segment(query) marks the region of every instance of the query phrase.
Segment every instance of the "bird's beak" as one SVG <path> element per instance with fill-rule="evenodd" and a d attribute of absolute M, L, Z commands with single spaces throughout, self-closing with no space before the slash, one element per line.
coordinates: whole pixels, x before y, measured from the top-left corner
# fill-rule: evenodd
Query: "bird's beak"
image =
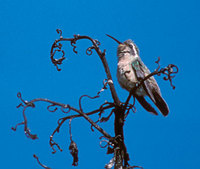
<path fill-rule="evenodd" d="M 121 44 L 123 43 L 119 41 L 115 38 L 107 34 L 106 35 L 114 40 L 119 44 Z"/>

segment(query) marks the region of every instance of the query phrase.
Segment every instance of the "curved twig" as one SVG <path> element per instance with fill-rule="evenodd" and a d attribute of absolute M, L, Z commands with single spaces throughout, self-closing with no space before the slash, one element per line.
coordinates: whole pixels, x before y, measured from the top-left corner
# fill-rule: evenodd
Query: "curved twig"
<path fill-rule="evenodd" d="M 54 152 L 51 153 L 55 153 L 56 151 L 54 147 L 55 145 L 61 152 L 62 150 L 58 144 L 53 140 L 53 135 L 57 132 L 59 132 L 59 130 L 62 125 L 67 119 L 79 117 L 83 117 L 100 132 L 107 138 L 111 140 L 112 140 L 112 137 L 99 126 L 89 118 L 89 114 L 90 115 L 97 113 L 103 109 L 108 109 L 113 107 L 115 105 L 111 105 L 111 104 L 102 108 L 101 106 L 101 108 L 88 113 L 84 113 L 81 111 L 67 104 L 63 104 L 58 102 L 52 101 L 48 99 L 39 98 L 28 101 L 23 100 L 21 96 L 21 93 L 18 93 L 18 97 L 23 103 L 19 104 L 23 107 L 23 113 L 24 121 L 20 123 L 19 123 L 14 127 L 11 129 L 16 130 L 17 126 L 20 125 L 24 125 L 24 127 L 25 135 L 29 138 L 33 139 L 37 139 L 38 138 L 37 135 L 31 133 L 28 127 L 28 124 L 25 112 L 28 107 L 30 107 L 34 108 L 36 102 L 41 102 L 39 101 L 50 103 L 50 105 L 46 107 L 48 111 L 53 112 L 57 111 L 58 110 L 57 106 L 58 107 L 60 107 L 61 111 L 67 113 L 71 111 L 73 111 L 79 114 L 80 115 L 74 115 L 65 117 L 58 121 L 58 126 L 54 131 L 50 137 L 50 139 L 49 143 Z M 50 110 L 51 107 L 55 107 L 56 105 L 57 107 L 53 109 L 54 110 Z M 66 112 L 63 110 L 67 108 L 68 109 Z M 89 96 L 88 96 L 85 97 L 93 98 Z M 81 106 L 81 102 L 80 100 L 80 104 Z M 93 97 L 95 98 L 98 96 Z"/>
<path fill-rule="evenodd" d="M 46 169 L 51 169 L 51 168 L 46 166 L 40 162 L 39 158 L 34 154 L 33 156 L 37 161 L 39 165 Z"/>
<path fill-rule="evenodd" d="M 118 97 L 114 86 L 113 83 L 112 77 L 109 69 L 108 64 L 105 58 L 105 50 L 102 52 L 99 47 L 100 46 L 100 42 L 98 40 L 92 39 L 92 38 L 88 36 L 74 35 L 74 37 L 72 38 L 63 38 L 62 36 L 62 32 L 61 30 L 57 30 L 58 34 L 59 32 L 60 38 L 56 40 L 55 40 L 51 48 L 50 55 L 52 63 L 56 66 L 57 70 L 59 71 L 62 69 L 58 68 L 58 65 L 61 65 L 63 61 L 65 58 L 65 54 L 63 50 L 62 51 L 62 46 L 60 42 L 65 41 L 70 41 L 74 52 L 77 53 L 76 48 L 76 41 L 83 39 L 86 39 L 92 42 L 92 46 L 87 49 L 86 52 L 89 55 L 93 54 L 92 53 L 92 49 L 94 49 L 96 51 L 100 58 L 103 64 L 107 77 L 113 99 L 116 105 L 118 106 L 120 105 L 120 101 Z M 63 52 L 63 54 L 61 58 L 57 59 L 54 57 L 57 52 Z"/>
<path fill-rule="evenodd" d="M 94 99 L 98 98 L 100 96 L 98 95 L 97 95 L 93 97 L 92 97 L 88 95 L 82 95 L 79 99 L 79 107 L 81 112 L 83 112 L 83 110 L 81 102 L 84 97 L 86 97 L 93 100 Z"/>
<path fill-rule="evenodd" d="M 173 64 L 169 64 L 168 66 L 164 68 L 160 68 L 160 59 L 158 56 L 158 60 L 154 62 L 158 64 L 158 66 L 155 70 L 155 71 L 151 73 L 144 78 L 139 82 L 137 84 L 131 91 L 129 94 L 129 95 L 125 103 L 124 108 L 126 108 L 129 102 L 131 97 L 134 93 L 140 86 L 144 84 L 145 81 L 153 76 L 158 75 L 159 77 L 162 73 L 164 75 L 163 79 L 167 81 L 168 79 L 170 82 L 170 84 L 174 90 L 175 88 L 175 87 L 172 83 L 172 79 L 175 77 L 174 74 L 177 74 L 179 70 L 177 66 Z"/>

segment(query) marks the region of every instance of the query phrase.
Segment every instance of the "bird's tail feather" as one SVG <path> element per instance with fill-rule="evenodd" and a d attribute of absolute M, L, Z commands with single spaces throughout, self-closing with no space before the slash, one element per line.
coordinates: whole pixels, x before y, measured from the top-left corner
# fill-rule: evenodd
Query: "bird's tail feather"
<path fill-rule="evenodd" d="M 144 96 L 135 96 L 138 101 L 143 107 L 143 108 L 149 112 L 150 112 L 155 115 L 159 115 L 158 114 L 154 108 L 145 100 Z"/>
<path fill-rule="evenodd" d="M 156 88 L 152 88 L 152 86 L 149 81 L 145 81 L 143 86 L 145 91 L 146 91 L 147 94 L 157 107 L 164 116 L 167 116 L 169 112 L 169 109 L 166 103 L 159 92 L 154 89 Z"/>
<path fill-rule="evenodd" d="M 167 104 L 160 94 L 158 92 L 154 91 L 153 93 L 155 101 L 154 104 L 155 102 L 155 104 L 163 115 L 166 116 L 168 115 L 169 111 L 168 105 Z"/>

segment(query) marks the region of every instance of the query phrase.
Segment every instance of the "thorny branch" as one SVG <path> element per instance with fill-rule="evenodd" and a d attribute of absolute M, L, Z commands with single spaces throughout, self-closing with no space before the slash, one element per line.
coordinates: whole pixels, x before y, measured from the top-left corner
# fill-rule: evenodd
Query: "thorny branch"
<path fill-rule="evenodd" d="M 20 92 L 16 95 L 21 101 L 17 108 L 23 107 L 23 115 L 24 121 L 20 122 L 16 126 L 11 128 L 15 131 L 19 125 L 23 125 L 25 134 L 29 138 L 34 139 L 38 138 L 36 134 L 31 134 L 30 130 L 28 127 L 28 121 L 26 117 L 26 111 L 28 107 L 35 108 L 35 102 L 44 102 L 48 103 L 47 110 L 50 112 L 56 112 L 59 110 L 67 116 L 60 118 L 57 122 L 57 126 L 54 130 L 50 137 L 49 143 L 53 151 L 52 153 L 56 153 L 56 148 L 62 152 L 61 146 L 53 140 L 54 135 L 60 131 L 60 129 L 67 119 L 69 122 L 70 144 L 69 148 L 70 152 L 73 157 L 73 161 L 72 165 L 77 166 L 78 164 L 78 148 L 76 144 L 72 139 L 71 120 L 77 118 L 82 117 L 86 119 L 91 125 L 91 129 L 95 128 L 103 135 L 100 139 L 100 146 L 103 148 L 107 148 L 107 154 L 113 154 L 113 157 L 105 167 L 107 169 L 111 169 L 114 165 L 116 169 L 133 169 L 137 168 L 144 169 L 139 166 L 132 166 L 128 164 L 129 159 L 129 155 L 126 148 L 124 141 L 124 133 L 123 129 L 124 123 L 130 111 L 136 112 L 135 103 L 135 98 L 133 104 L 129 103 L 130 99 L 134 92 L 138 88 L 143 84 L 145 80 L 155 75 L 164 75 L 163 80 L 169 80 L 171 85 L 174 90 L 175 86 L 172 84 L 172 80 L 178 72 L 178 66 L 171 64 L 164 68 L 160 68 L 160 57 L 156 62 L 158 65 L 157 69 L 153 72 L 140 81 L 133 89 L 124 103 L 120 101 L 117 94 L 115 89 L 110 71 L 105 57 L 105 50 L 101 51 L 99 47 L 100 46 L 100 42 L 88 36 L 74 35 L 74 38 L 63 38 L 61 29 L 57 29 L 57 33 L 59 34 L 59 39 L 55 40 L 51 48 L 50 54 L 52 63 L 56 66 L 58 71 L 62 70 L 57 66 L 62 64 L 65 58 L 65 52 L 63 51 L 61 42 L 66 41 L 70 42 L 74 52 L 77 54 L 76 46 L 76 42 L 82 39 L 86 39 L 92 42 L 92 46 L 87 48 L 86 53 L 87 55 L 91 55 L 94 49 L 101 60 L 104 67 L 107 78 L 103 81 L 103 85 L 102 89 L 98 92 L 96 96 L 92 97 L 87 95 L 82 95 L 79 99 L 79 109 L 74 108 L 68 104 L 65 104 L 41 98 L 34 99 L 30 101 L 23 100 Z M 107 85 L 109 85 L 111 94 L 114 102 L 106 102 L 99 106 L 99 108 L 90 112 L 84 112 L 82 104 L 82 98 L 88 98 L 93 100 L 100 97 L 100 93 L 107 89 Z M 97 123 L 100 122 L 108 122 L 110 118 L 114 113 L 115 117 L 115 136 L 113 137 L 99 126 Z M 95 123 L 89 116 L 98 113 L 99 118 Z M 112 109 L 107 117 L 101 117 L 108 109 Z M 40 165 L 44 168 L 51 169 L 40 163 L 37 155 L 34 155 Z M 57 59 L 55 57 L 57 53 L 61 53 L 63 55 Z M 74 114 L 70 114 L 73 112 Z"/>

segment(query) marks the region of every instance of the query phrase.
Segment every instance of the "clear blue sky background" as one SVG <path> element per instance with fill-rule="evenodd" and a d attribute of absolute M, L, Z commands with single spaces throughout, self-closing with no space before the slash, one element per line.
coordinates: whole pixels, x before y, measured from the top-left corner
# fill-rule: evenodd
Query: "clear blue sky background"
<path fill-rule="evenodd" d="M 50 60 L 49 54 L 52 43 L 58 36 L 55 30 L 59 28 L 63 30 L 63 37 L 71 37 L 75 34 L 87 35 L 99 40 L 102 44 L 101 49 L 107 49 L 107 59 L 112 73 L 115 86 L 120 99 L 124 101 L 129 94 L 117 84 L 116 73 L 116 66 L 117 62 L 116 53 L 117 44 L 104 35 L 109 33 L 122 41 L 129 39 L 133 39 L 140 49 L 141 58 L 152 71 L 156 68 L 155 60 L 160 56 L 162 67 L 172 63 L 179 66 L 180 72 L 174 80 L 177 89 L 172 90 L 168 82 L 163 81 L 161 77 L 157 79 L 164 97 L 170 108 L 170 113 L 168 117 L 154 116 L 147 112 L 137 103 L 137 113 L 131 113 L 125 123 L 125 140 L 130 157 L 130 164 L 142 166 L 146 169 L 178 169 L 199 168 L 200 150 L 200 132 L 199 87 L 200 79 L 199 70 L 200 54 L 199 50 L 200 38 L 199 10 L 200 5 L 198 0 L 165 0 L 117 0 L 113 1 L 103 0 L 97 1 L 87 0 L 83 1 L 65 0 L 54 1 L 50 0 L 8 0 L 0 2 L 0 80 L 0 104 L 1 115 L 0 122 L 1 144 L 0 169 L 37 169 L 41 168 L 32 156 L 34 153 L 38 155 L 43 163 L 55 169 L 71 168 L 72 158 L 68 150 L 69 142 L 68 123 L 64 124 L 59 133 L 54 138 L 64 150 L 53 155 L 48 144 L 50 134 L 57 125 L 57 119 L 64 116 L 61 112 L 51 113 L 46 110 L 47 104 L 37 103 L 35 110 L 29 109 L 27 114 L 31 131 L 38 134 L 39 139 L 34 141 L 26 137 L 21 126 L 14 133 L 10 128 L 22 120 L 22 109 L 15 109 L 20 102 L 16 95 L 20 90 L 24 99 L 30 100 L 38 97 L 45 98 L 64 103 L 77 107 L 79 97 L 84 94 L 94 96 L 102 86 L 102 82 L 106 77 L 100 60 L 96 54 L 89 56 L 85 55 L 85 49 L 91 44 L 87 41 L 79 41 L 77 50 L 79 51 L 78 55 L 74 54 L 70 45 L 65 45 L 67 59 L 63 63 L 61 72 L 57 72 Z M 112 155 L 106 155 L 106 150 L 99 147 L 98 131 L 91 132 L 89 123 L 81 119 L 72 121 L 73 140 L 77 142 L 79 150 L 79 165 L 76 169 L 101 169 L 110 159 Z M 85 110 L 89 110 L 100 105 L 104 100 L 113 101 L 108 90 L 96 102 L 84 100 Z M 113 118 L 106 124 L 100 125 L 113 135 Z"/>

